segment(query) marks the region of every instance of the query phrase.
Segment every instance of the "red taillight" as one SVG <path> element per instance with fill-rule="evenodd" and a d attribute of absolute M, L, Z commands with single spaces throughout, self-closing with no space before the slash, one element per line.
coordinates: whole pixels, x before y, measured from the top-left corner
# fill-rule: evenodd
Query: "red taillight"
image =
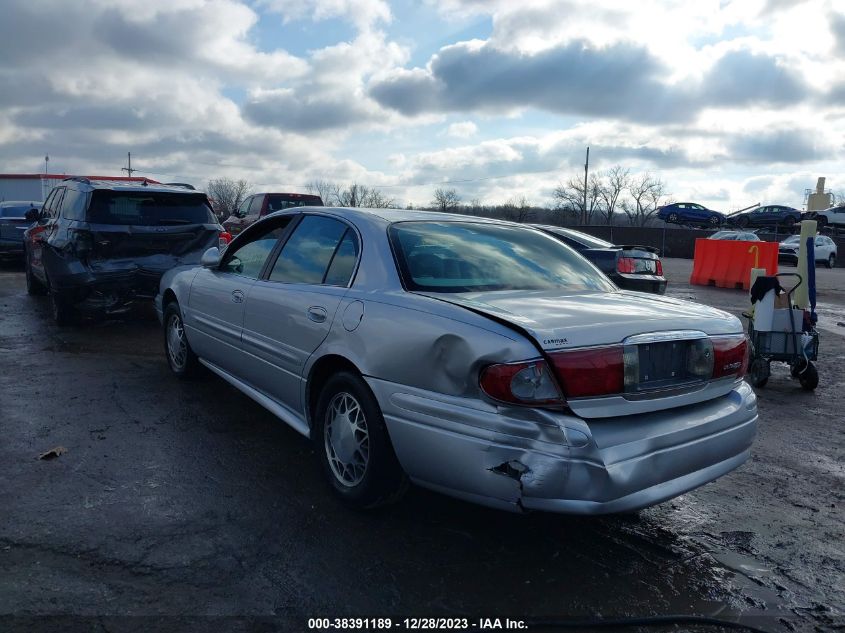
<path fill-rule="evenodd" d="M 549 355 L 566 397 L 570 398 L 598 396 L 622 393 L 624 389 L 624 366 L 622 346 L 600 348 L 549 353 Z"/>
<path fill-rule="evenodd" d="M 617 271 L 620 273 L 634 273 L 636 269 L 636 262 L 634 258 L 624 257 L 619 257 L 617 260 Z"/>
<path fill-rule="evenodd" d="M 29 229 L 29 237 L 30 241 L 34 243 L 34 242 L 38 241 L 39 237 L 46 229 L 46 225 L 40 225 Z"/>
<path fill-rule="evenodd" d="M 663 270 L 662 263 L 660 259 L 657 259 L 655 263 L 656 263 L 656 275 L 659 276 L 663 276 Z"/>
<path fill-rule="evenodd" d="M 743 377 L 747 372 L 749 361 L 749 348 L 747 338 L 743 335 L 741 336 L 713 337 L 711 340 L 714 348 L 714 356 L 713 379 L 729 376 Z"/>
<path fill-rule="evenodd" d="M 482 370 L 479 381 L 480 387 L 487 395 L 496 400 L 509 403 L 527 405 L 539 405 L 562 404 L 563 400 L 545 362 L 541 360 L 516 363 L 491 365 Z"/>
<path fill-rule="evenodd" d="M 232 240 L 232 236 L 228 231 L 224 231 L 219 233 L 219 239 L 218 246 L 221 250 L 227 246 Z"/>

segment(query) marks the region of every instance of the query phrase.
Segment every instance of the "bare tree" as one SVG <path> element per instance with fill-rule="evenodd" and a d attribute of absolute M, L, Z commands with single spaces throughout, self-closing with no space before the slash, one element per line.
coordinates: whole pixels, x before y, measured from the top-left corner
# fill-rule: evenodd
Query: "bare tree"
<path fill-rule="evenodd" d="M 655 215 L 660 204 L 661 199 L 666 195 L 665 184 L 659 177 L 655 177 L 647 172 L 629 182 L 627 190 L 632 200 L 622 205 L 623 210 L 628 217 L 631 224 L 645 226 L 653 215 Z"/>
<path fill-rule="evenodd" d="M 525 196 L 521 196 L 517 199 L 510 199 L 502 207 L 505 219 L 516 222 L 523 223 L 529 219 L 531 212 L 531 206 Z"/>
<path fill-rule="evenodd" d="M 439 188 L 435 190 L 434 195 L 433 206 L 438 210 L 444 212 L 452 212 L 456 210 L 461 200 L 455 189 L 450 189 L 446 190 Z"/>
<path fill-rule="evenodd" d="M 371 188 L 365 197 L 363 206 L 370 208 L 392 208 L 396 207 L 397 203 L 395 199 L 386 196 L 377 189 L 375 188 Z"/>
<path fill-rule="evenodd" d="M 249 196 L 253 191 L 253 185 L 244 179 L 236 180 L 225 177 L 209 180 L 207 187 L 207 194 L 212 204 L 212 208 L 220 219 L 224 219 L 236 211 L 243 200 Z"/>
<path fill-rule="evenodd" d="M 613 216 L 616 210 L 617 204 L 622 193 L 629 187 L 630 179 L 630 173 L 628 169 L 623 169 L 620 165 L 616 165 L 607 171 L 601 178 L 602 183 L 599 194 L 602 200 L 602 207 L 601 211 L 607 224 L 612 226 L 613 220 Z"/>
<path fill-rule="evenodd" d="M 309 182 L 306 186 L 307 191 L 312 194 L 319 195 L 325 205 L 330 206 L 336 203 L 335 193 L 337 188 L 333 183 L 320 179 L 316 179 Z"/>
<path fill-rule="evenodd" d="M 577 210 L 578 219 L 585 219 L 588 223 L 592 221 L 593 216 L 602 200 L 601 196 L 602 182 L 598 175 L 592 174 L 587 184 L 586 208 L 585 209 L 584 180 L 577 176 L 570 178 L 566 184 L 559 184 L 554 191 L 554 196 L 557 210 L 572 212 Z"/>
<path fill-rule="evenodd" d="M 345 187 L 338 185 L 333 185 L 332 195 L 340 206 L 353 207 L 386 208 L 392 207 L 396 205 L 396 200 L 388 197 L 375 188 L 371 188 L 357 183 L 353 183 Z"/>

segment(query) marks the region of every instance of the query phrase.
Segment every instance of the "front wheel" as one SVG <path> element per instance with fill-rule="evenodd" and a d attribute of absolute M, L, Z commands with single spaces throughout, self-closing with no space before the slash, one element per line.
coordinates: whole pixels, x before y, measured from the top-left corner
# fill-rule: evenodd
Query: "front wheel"
<path fill-rule="evenodd" d="M 349 505 L 358 508 L 371 508 L 397 501 L 407 489 L 407 479 L 395 455 L 378 402 L 363 379 L 350 371 L 341 371 L 330 378 L 321 391 L 317 403 L 313 422 L 314 437 L 320 462 L 334 492 Z"/>
<path fill-rule="evenodd" d="M 709 223 L 710 225 L 715 227 L 720 225 L 720 218 L 717 216 L 711 216 L 709 219 Z"/>
<path fill-rule="evenodd" d="M 679 217 L 677 213 L 673 212 L 669 214 L 667 218 L 667 222 L 672 223 L 678 223 L 679 219 Z"/>
<path fill-rule="evenodd" d="M 827 260 L 826 264 L 827 268 L 832 269 L 835 265 L 835 259 L 836 259 L 834 254 L 830 254 L 830 255 Z"/>
<path fill-rule="evenodd" d="M 179 306 L 175 300 L 166 305 L 164 316 L 164 341 L 165 353 L 172 372 L 180 379 L 187 379 L 196 376 L 199 370 L 199 360 L 191 348 L 185 332 L 184 324 Z"/>

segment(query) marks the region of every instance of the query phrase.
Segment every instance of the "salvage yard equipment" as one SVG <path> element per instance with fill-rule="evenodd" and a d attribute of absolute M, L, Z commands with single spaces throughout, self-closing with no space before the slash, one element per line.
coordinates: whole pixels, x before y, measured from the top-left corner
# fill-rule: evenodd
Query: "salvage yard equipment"
<path fill-rule="evenodd" d="M 751 342 L 751 353 L 749 373 L 749 380 L 754 387 L 763 388 L 770 378 L 770 362 L 786 362 L 790 367 L 791 376 L 798 379 L 802 388 L 811 392 L 818 386 L 818 372 L 812 361 L 817 360 L 819 336 L 814 324 L 811 312 L 795 307 L 793 303 L 793 293 L 803 282 L 801 275 L 794 273 L 780 273 L 771 277 L 758 277 L 752 290 L 752 297 L 760 287 L 770 286 L 751 314 L 745 314 L 749 319 L 748 331 Z M 785 307 L 776 307 L 778 299 L 777 292 L 780 287 L 778 280 L 786 277 L 797 278 L 797 283 L 785 292 Z"/>

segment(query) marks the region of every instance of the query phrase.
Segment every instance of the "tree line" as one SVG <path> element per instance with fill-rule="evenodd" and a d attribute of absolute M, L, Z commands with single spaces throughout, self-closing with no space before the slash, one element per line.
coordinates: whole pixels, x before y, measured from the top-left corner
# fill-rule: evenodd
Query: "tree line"
<path fill-rule="evenodd" d="M 645 226 L 654 222 L 659 207 L 672 201 L 664 181 L 648 172 L 633 174 L 629 170 L 617 164 L 608 170 L 591 174 L 585 183 L 584 178 L 576 175 L 557 185 L 552 193 L 552 205 L 534 205 L 524 196 L 515 196 L 500 204 L 484 205 L 476 198 L 465 203 L 456 188 L 435 188 L 431 202 L 426 205 L 409 204 L 404 207 L 498 218 L 519 222 L 551 222 L 557 224 L 596 224 Z M 305 188 L 308 193 L 319 195 L 326 206 L 382 208 L 397 208 L 398 201 L 377 188 L 356 183 L 346 184 L 317 179 L 308 183 Z M 219 218 L 225 218 L 236 210 L 244 199 L 256 191 L 254 185 L 245 180 L 235 180 L 223 177 L 208 181 L 207 193 Z"/>

